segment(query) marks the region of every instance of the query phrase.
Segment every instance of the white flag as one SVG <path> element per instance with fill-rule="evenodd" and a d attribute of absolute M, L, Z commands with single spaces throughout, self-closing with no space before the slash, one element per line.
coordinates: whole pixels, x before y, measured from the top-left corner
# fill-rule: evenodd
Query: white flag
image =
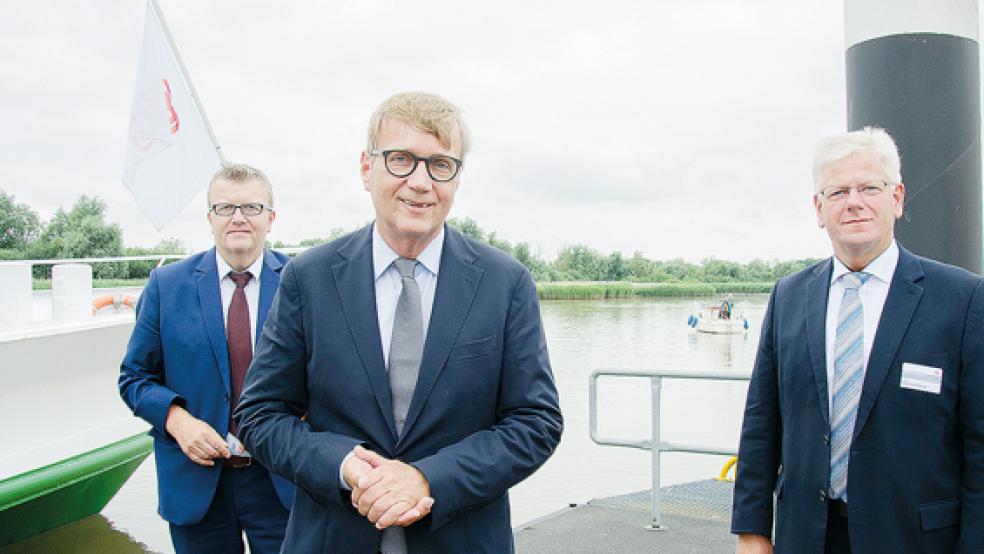
<path fill-rule="evenodd" d="M 132 106 L 123 181 L 148 219 L 159 230 L 182 211 L 222 165 L 215 145 L 209 135 L 204 117 L 192 99 L 190 92 L 153 6 L 147 2 L 144 36 Z"/>

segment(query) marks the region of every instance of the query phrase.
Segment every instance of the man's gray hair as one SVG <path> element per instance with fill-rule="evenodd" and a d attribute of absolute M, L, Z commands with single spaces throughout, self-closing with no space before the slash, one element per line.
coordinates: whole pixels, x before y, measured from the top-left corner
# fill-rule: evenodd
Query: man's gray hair
<path fill-rule="evenodd" d="M 260 182 L 266 193 L 267 197 L 267 207 L 273 209 L 273 194 L 272 185 L 265 173 L 258 169 L 246 164 L 235 163 L 233 164 L 226 164 L 214 174 L 209 184 L 207 196 L 208 207 L 211 208 L 211 195 L 214 184 L 220 180 L 225 180 L 239 182 L 249 181 L 254 179 Z"/>
<path fill-rule="evenodd" d="M 872 126 L 866 126 L 861 130 L 833 135 L 826 137 L 819 142 L 814 155 L 813 168 L 814 192 L 819 193 L 823 187 L 822 174 L 826 166 L 830 164 L 854 155 L 871 152 L 877 155 L 890 185 L 901 183 L 901 161 L 895 141 L 884 129 Z"/>

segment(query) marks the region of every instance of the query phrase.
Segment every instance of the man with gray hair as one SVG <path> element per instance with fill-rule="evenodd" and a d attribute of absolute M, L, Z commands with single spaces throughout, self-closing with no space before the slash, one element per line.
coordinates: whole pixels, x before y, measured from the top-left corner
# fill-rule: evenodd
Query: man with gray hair
<path fill-rule="evenodd" d="M 772 291 L 749 388 L 741 435 L 731 531 L 739 535 L 737 552 L 870 553 L 984 552 L 984 316 L 984 280 L 971 272 L 912 254 L 894 241 L 894 223 L 902 215 L 905 195 L 896 143 L 883 129 L 868 127 L 823 139 L 815 152 L 813 201 L 819 227 L 827 230 L 834 256 L 778 282 Z M 775 506 L 775 547 L 771 542 Z"/>
<path fill-rule="evenodd" d="M 239 397 L 258 333 L 262 328 L 287 257 L 264 249 L 264 242 L 275 218 L 270 180 L 260 170 L 239 163 L 219 169 L 208 186 L 208 216 L 215 247 L 153 271 L 137 305 L 136 323 L 120 370 L 119 391 L 129 407 L 152 426 L 158 482 L 159 514 L 170 523 L 172 541 L 178 553 L 242 552 L 244 531 L 254 554 L 280 552 L 294 490 L 292 484 L 259 464 L 243 449 L 231 415 Z"/>

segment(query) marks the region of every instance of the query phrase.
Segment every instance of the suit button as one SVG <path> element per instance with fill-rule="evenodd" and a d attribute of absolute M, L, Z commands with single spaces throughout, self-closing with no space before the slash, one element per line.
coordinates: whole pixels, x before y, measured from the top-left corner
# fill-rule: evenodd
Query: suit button
<path fill-rule="evenodd" d="M 827 498 L 827 494 L 826 491 L 822 490 L 821 489 L 819 493 L 820 501 L 822 502 L 826 502 Z"/>
<path fill-rule="evenodd" d="M 823 438 L 824 442 L 825 445 L 828 446 L 830 445 L 830 438 L 829 434 L 825 434 Z"/>

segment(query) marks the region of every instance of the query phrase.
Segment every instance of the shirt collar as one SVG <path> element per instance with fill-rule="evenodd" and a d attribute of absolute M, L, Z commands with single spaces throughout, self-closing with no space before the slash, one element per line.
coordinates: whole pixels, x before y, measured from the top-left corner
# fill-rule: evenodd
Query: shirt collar
<path fill-rule="evenodd" d="M 392 250 L 379 233 L 376 225 L 374 223 L 372 245 L 373 253 L 374 280 L 378 280 L 381 276 L 399 256 Z M 445 234 L 443 225 L 438 234 L 419 255 L 417 259 L 423 267 L 436 276 L 438 275 Z"/>
<path fill-rule="evenodd" d="M 216 248 L 215 253 L 217 269 L 220 281 L 227 278 L 229 272 L 234 271 L 228 263 L 224 259 Z M 259 280 L 263 265 L 264 259 L 264 253 L 262 250 L 261 253 L 257 258 L 246 270 L 252 274 L 254 280 L 258 282 Z"/>
<path fill-rule="evenodd" d="M 888 284 L 890 284 L 898 262 L 899 254 L 897 243 L 893 240 L 887 248 L 878 256 L 867 265 L 862 271 Z M 833 272 L 831 278 L 831 287 L 843 275 L 851 272 L 835 255 L 833 258 Z"/>

